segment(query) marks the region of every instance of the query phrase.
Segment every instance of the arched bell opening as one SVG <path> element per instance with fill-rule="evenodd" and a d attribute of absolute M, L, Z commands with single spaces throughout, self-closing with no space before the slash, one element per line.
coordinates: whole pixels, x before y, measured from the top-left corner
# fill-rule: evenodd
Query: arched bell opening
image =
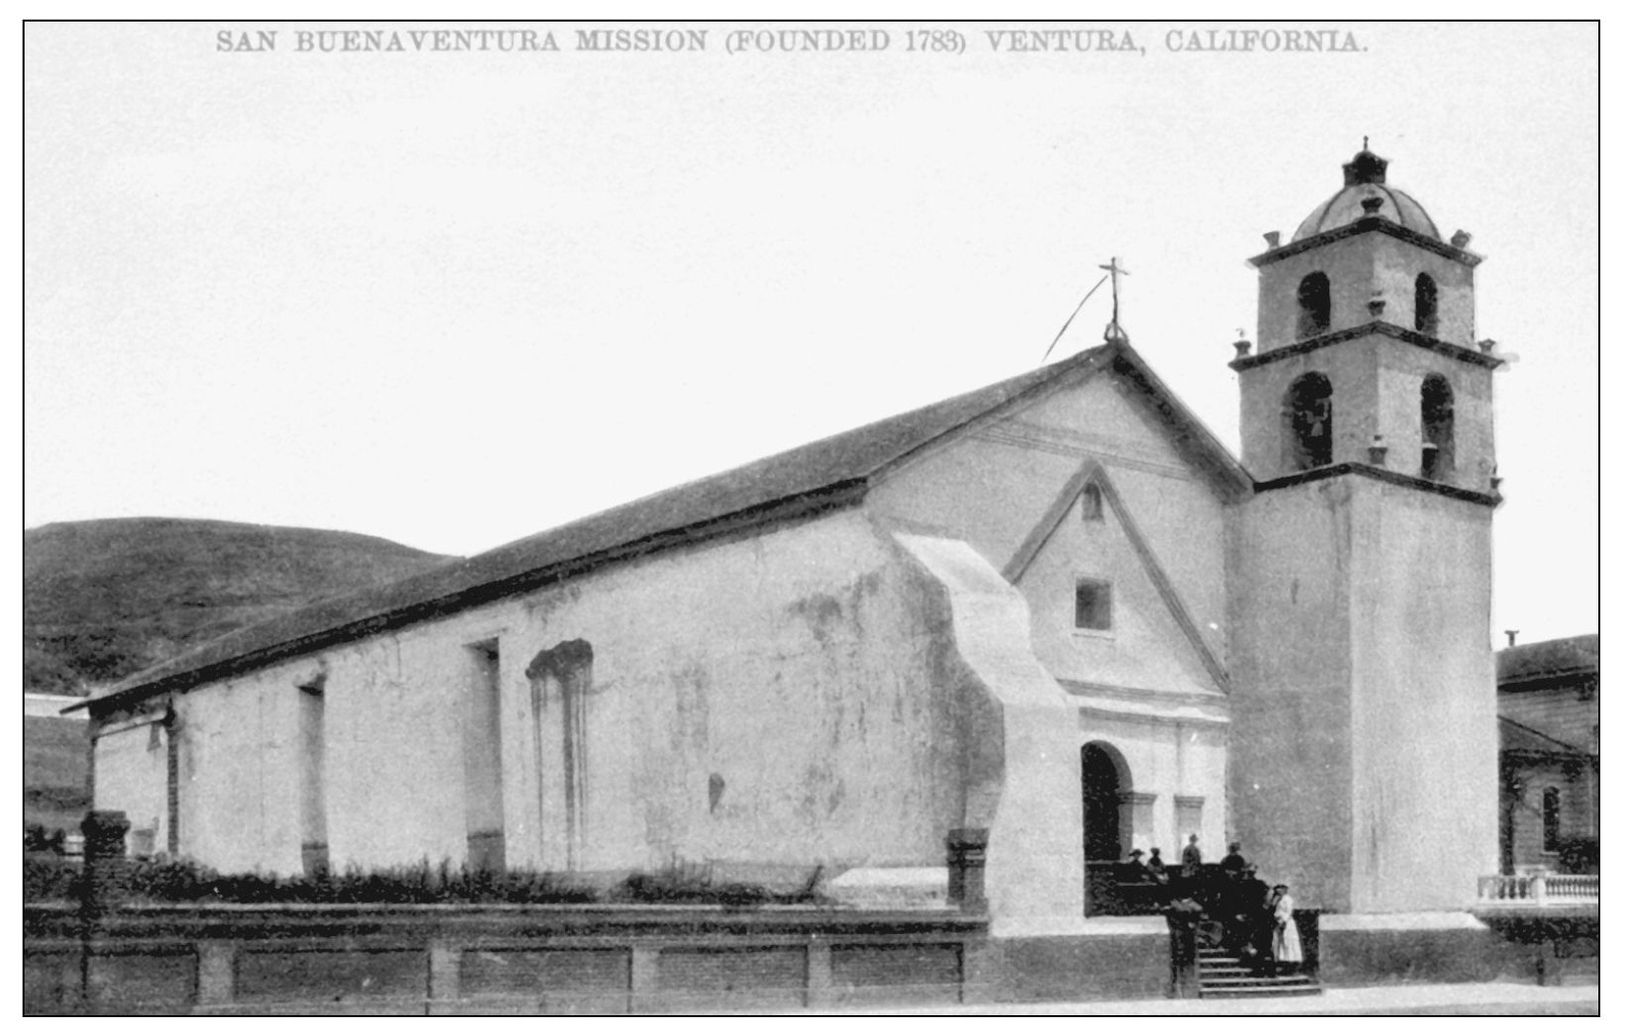
<path fill-rule="evenodd" d="M 1329 331 L 1331 318 L 1331 302 L 1330 281 L 1323 272 L 1313 272 L 1304 277 L 1298 284 L 1297 293 L 1298 316 L 1296 338 L 1303 339 Z"/>
<path fill-rule="evenodd" d="M 1437 373 L 1426 377 L 1422 384 L 1420 405 L 1422 434 L 1421 476 L 1427 479 L 1442 480 L 1451 476 L 1454 466 L 1454 398 L 1452 389 L 1447 380 Z"/>
<path fill-rule="evenodd" d="M 1333 456 L 1333 415 L 1332 386 L 1328 378 L 1319 373 L 1311 372 L 1298 377 L 1290 386 L 1285 397 L 1283 407 L 1287 464 L 1292 471 L 1308 470 L 1331 464 Z"/>

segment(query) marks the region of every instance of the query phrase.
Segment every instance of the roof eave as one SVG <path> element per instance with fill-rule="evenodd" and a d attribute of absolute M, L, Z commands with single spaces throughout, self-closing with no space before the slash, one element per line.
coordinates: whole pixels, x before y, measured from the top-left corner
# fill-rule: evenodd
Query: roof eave
<path fill-rule="evenodd" d="M 953 437 L 1007 416 L 1013 409 L 1030 404 L 1050 393 L 1089 378 L 1109 366 L 1113 360 L 1113 346 L 1106 344 L 1087 349 L 1055 364 L 1055 374 L 1041 380 L 998 404 L 977 413 L 871 470 L 867 479 L 873 484 L 890 476 Z"/>
<path fill-rule="evenodd" d="M 725 536 L 768 523 L 807 518 L 854 506 L 862 500 L 870 483 L 864 479 L 852 479 L 675 529 L 665 531 L 609 549 L 512 575 L 257 649 L 233 655 L 200 666 L 149 679 L 140 673 L 129 683 L 66 708 L 63 713 L 89 707 L 94 715 L 109 709 L 126 707 L 145 699 L 257 669 L 367 635 L 450 614 L 530 591 L 610 564 Z"/>
<path fill-rule="evenodd" d="M 1177 434 L 1177 444 L 1182 451 L 1209 475 L 1214 485 L 1227 497 L 1234 500 L 1248 497 L 1256 491 L 1256 483 L 1240 462 L 1204 423 L 1153 371 L 1146 361 L 1129 343 L 1115 345 L 1115 369 L 1142 392 L 1144 398 Z"/>

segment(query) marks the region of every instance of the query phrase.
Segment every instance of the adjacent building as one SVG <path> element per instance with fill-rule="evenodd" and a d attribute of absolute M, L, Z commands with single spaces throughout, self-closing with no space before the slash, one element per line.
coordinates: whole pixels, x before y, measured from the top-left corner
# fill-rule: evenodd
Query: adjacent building
<path fill-rule="evenodd" d="M 90 779 L 91 753 L 90 726 L 85 709 L 64 713 L 67 708 L 84 700 L 77 697 L 47 693 L 26 692 L 24 697 L 23 756 L 24 828 L 35 827 L 50 835 L 79 836 L 79 826 L 89 808 L 91 800 Z"/>
<path fill-rule="evenodd" d="M 1509 647 L 1497 653 L 1500 744 L 1500 845 L 1503 873 L 1545 869 L 1558 872 L 1599 873 L 1600 773 L 1599 635 L 1592 634 Z"/>

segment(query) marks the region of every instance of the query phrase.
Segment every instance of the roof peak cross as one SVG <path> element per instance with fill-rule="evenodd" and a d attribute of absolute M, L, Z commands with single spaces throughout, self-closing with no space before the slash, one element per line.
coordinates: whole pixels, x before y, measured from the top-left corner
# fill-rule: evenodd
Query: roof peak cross
<path fill-rule="evenodd" d="M 1117 257 L 1111 257 L 1110 263 L 1098 267 L 1108 272 L 1111 283 L 1112 305 L 1113 303 L 1111 321 L 1105 329 L 1104 336 L 1105 342 L 1113 344 L 1128 343 L 1128 337 L 1120 325 L 1119 314 L 1119 281 L 1121 276 L 1129 275 L 1129 271 L 1120 265 Z"/>

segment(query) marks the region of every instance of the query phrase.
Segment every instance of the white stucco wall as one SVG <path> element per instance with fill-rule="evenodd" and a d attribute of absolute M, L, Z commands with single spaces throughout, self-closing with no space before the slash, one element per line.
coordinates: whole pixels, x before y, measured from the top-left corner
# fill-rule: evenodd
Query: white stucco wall
<path fill-rule="evenodd" d="M 540 650 L 580 638 L 594 647 L 593 688 L 587 711 L 589 752 L 584 862 L 591 867 L 708 859 L 834 865 L 943 863 L 943 834 L 960 811 L 954 701 L 933 677 L 940 643 L 929 632 L 922 584 L 860 513 L 850 512 L 747 539 L 621 565 L 530 599 L 502 643 L 510 728 L 530 727 L 530 702 L 518 672 Z M 529 733 L 505 735 L 517 774 L 505 799 L 515 859 L 558 867 L 563 820 L 547 759 L 541 837 L 537 833 L 537 795 Z M 556 710 L 544 713 L 545 752 L 563 731 Z M 709 782 L 723 779 L 715 806 Z"/>
<path fill-rule="evenodd" d="M 1260 494 L 1237 514 L 1234 588 L 1237 596 L 1231 801 L 1246 847 L 1298 887 L 1297 898 L 1332 911 L 1377 912 L 1464 908 L 1475 899 L 1476 876 L 1497 870 L 1497 736 L 1489 630 L 1491 509 L 1477 504 L 1357 477 L 1340 477 Z"/>
<path fill-rule="evenodd" d="M 153 719 L 114 732 L 102 734 L 94 742 L 96 773 L 95 795 L 97 808 L 123 811 L 131 826 L 126 838 L 126 849 L 133 855 L 146 855 L 167 850 L 168 814 L 167 738 L 162 724 Z"/>
<path fill-rule="evenodd" d="M 1121 517 L 1106 504 L 1100 520 L 1084 521 L 1077 499 L 1018 582 L 1032 613 L 1031 636 L 1037 654 L 1056 678 L 1158 692 L 1218 692 L 1218 687 L 1192 644 L 1179 627 L 1171 606 L 1156 586 L 1148 566 L 1133 547 Z M 1104 582 L 1111 586 L 1111 627 L 1102 631 L 1076 628 L 1075 589 L 1080 578 Z"/>
<path fill-rule="evenodd" d="M 270 873 L 297 873 L 301 870 L 296 737 L 297 685 L 308 681 L 320 671 L 315 660 L 298 660 L 175 697 L 180 736 L 179 793 L 180 847 L 183 854 L 224 871 L 261 870 Z M 98 755 L 98 806 L 102 796 L 101 759 Z"/>
<path fill-rule="evenodd" d="M 1022 595 L 964 541 L 899 533 L 895 538 L 933 578 L 948 604 L 958 666 L 964 673 L 969 734 L 964 747 L 967 799 L 962 826 L 988 831 L 986 887 L 993 934 L 1017 936 L 1077 929 L 1084 909 L 1081 820 L 1075 759 L 1078 754 L 1068 722 L 1071 706 L 1028 645 L 1025 632 L 1030 621 Z"/>
<path fill-rule="evenodd" d="M 1283 877 L 1304 905 L 1344 911 L 1350 896 L 1351 805 L 1350 595 L 1347 574 L 1351 561 L 1349 501 L 1353 477 L 1343 477 L 1262 493 L 1234 512 L 1230 587 L 1234 595 L 1231 649 L 1233 740 L 1229 769 L 1229 800 L 1234 826 L 1246 852 Z"/>
<path fill-rule="evenodd" d="M 1138 826 L 1124 830 L 1128 846 L 1160 846 L 1169 860 L 1178 859 L 1176 797 L 1203 799 L 1201 841 L 1211 857 L 1221 854 L 1227 832 L 1226 773 L 1228 702 L 1131 543 L 1125 519 L 1105 501 L 1101 522 L 1085 522 L 1077 498 L 1015 584 L 1029 612 L 1031 647 L 1072 711 L 1071 740 L 1054 759 L 1072 822 L 1081 820 L 1080 749 L 1090 741 L 1112 745 L 1126 760 L 1131 779 L 1120 790 L 1153 797 L 1138 813 Z M 1086 461 L 1100 463 L 1183 608 L 1216 660 L 1226 665 L 1227 607 L 1224 509 L 1214 490 L 1172 444 L 1158 417 L 1107 374 L 1055 392 L 923 454 L 873 491 L 869 504 L 881 517 L 907 527 L 965 540 L 997 570 L 1006 566 Z M 1100 578 L 1113 583 L 1114 628 L 1107 632 L 1077 630 L 1075 624 L 1075 582 L 1078 577 Z"/>
<path fill-rule="evenodd" d="M 471 690 L 470 645 L 497 640 L 506 853 L 510 867 L 606 869 L 653 868 L 672 862 L 735 861 L 810 866 L 942 865 L 946 831 L 962 824 L 961 738 L 968 726 L 945 669 L 951 648 L 938 591 L 859 511 L 850 511 L 743 539 L 667 552 L 449 618 L 379 635 L 184 693 L 176 701 L 183 730 L 181 806 L 183 851 L 220 869 L 300 870 L 299 685 L 323 677 L 325 743 L 323 781 L 330 863 L 335 869 L 466 859 L 467 812 L 464 693 Z M 568 856 L 559 700 L 546 695 L 535 712 L 526 667 L 539 652 L 578 638 L 590 642 L 594 658 L 580 745 L 585 779 L 579 805 L 581 855 Z"/>
<path fill-rule="evenodd" d="M 1490 508 L 1388 484 L 1360 481 L 1354 493 L 1352 590 L 1353 596 L 1353 909 L 1357 911 L 1443 910 L 1467 907 L 1476 899 L 1476 877 L 1498 870 L 1497 832 L 1498 755 L 1494 656 L 1489 641 L 1491 590 Z"/>
<path fill-rule="evenodd" d="M 1226 649 L 1223 506 L 1197 470 L 1170 442 L 1170 434 L 1153 413 L 1110 374 L 1101 374 L 1077 385 L 1066 387 L 926 452 L 874 489 L 867 500 L 871 511 L 911 526 L 931 528 L 967 541 L 998 569 L 1002 569 L 1083 462 L 1090 459 L 1103 463 L 1180 595 L 1216 649 Z M 1033 611 L 1049 609 L 1057 602 L 1026 593 Z"/>

